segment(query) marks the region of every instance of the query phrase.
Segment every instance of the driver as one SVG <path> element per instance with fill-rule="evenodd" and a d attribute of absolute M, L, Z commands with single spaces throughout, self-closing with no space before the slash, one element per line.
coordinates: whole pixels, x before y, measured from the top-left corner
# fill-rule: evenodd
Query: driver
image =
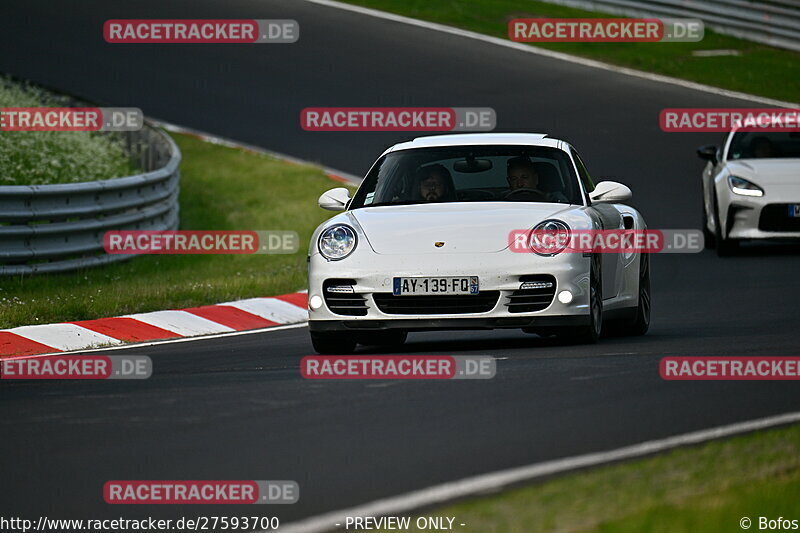
<path fill-rule="evenodd" d="M 424 202 L 439 202 L 444 200 L 451 188 L 452 179 L 448 170 L 442 164 L 433 164 L 420 169 L 418 174 L 419 186 L 419 195 Z"/>
<path fill-rule="evenodd" d="M 754 138 L 753 138 L 750 144 L 752 155 L 755 158 L 769 158 L 776 157 L 776 151 L 774 146 L 768 138 L 763 136 L 759 136 Z"/>
<path fill-rule="evenodd" d="M 522 189 L 531 189 L 538 190 L 539 176 L 532 161 L 526 157 L 521 156 L 510 158 L 507 162 L 507 180 L 511 191 Z"/>

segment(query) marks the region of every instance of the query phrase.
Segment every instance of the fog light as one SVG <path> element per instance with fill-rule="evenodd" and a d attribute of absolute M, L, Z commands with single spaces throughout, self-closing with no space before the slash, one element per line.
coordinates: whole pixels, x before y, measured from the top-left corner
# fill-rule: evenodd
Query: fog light
<path fill-rule="evenodd" d="M 573 296 L 571 292 L 567 290 L 563 290 L 565 291 L 561 291 L 558 295 L 558 300 L 563 304 L 568 304 L 573 300 Z"/>
<path fill-rule="evenodd" d="M 321 297 L 317 295 L 313 295 L 309 300 L 309 305 L 312 310 L 314 310 L 319 309 L 322 305 L 323 301 Z"/>

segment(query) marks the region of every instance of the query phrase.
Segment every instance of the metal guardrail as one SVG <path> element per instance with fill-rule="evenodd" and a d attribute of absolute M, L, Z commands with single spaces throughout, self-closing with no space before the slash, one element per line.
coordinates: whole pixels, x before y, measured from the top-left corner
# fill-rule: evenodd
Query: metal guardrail
<path fill-rule="evenodd" d="M 718 33 L 800 52 L 800 0 L 772 0 L 762 1 L 740 0 L 542 0 L 548 3 L 562 5 L 587 10 L 634 17 L 696 18 L 703 20 L 705 26 Z"/>
<path fill-rule="evenodd" d="M 180 151 L 171 138 L 160 130 L 145 125 L 142 130 L 122 133 L 128 153 L 145 173 L 126 177 L 82 183 L 27 186 L 0 186 L 0 275 L 60 272 L 99 265 L 130 258 L 130 255 L 104 253 L 103 234 L 110 230 L 177 230 L 179 209 Z"/>

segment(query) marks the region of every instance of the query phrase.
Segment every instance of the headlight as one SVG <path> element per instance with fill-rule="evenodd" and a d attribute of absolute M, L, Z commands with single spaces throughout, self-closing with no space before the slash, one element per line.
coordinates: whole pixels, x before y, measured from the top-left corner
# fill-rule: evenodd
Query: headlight
<path fill-rule="evenodd" d="M 560 253 L 568 246 L 570 239 L 570 229 L 565 223 L 558 220 L 546 220 L 535 226 L 531 233 L 529 244 L 532 251 L 538 255 L 547 256 L 554 256 Z"/>
<path fill-rule="evenodd" d="M 728 176 L 728 183 L 731 190 L 736 194 L 748 196 L 761 197 L 764 193 L 763 189 L 748 180 L 734 176 Z"/>
<path fill-rule="evenodd" d="M 355 249 L 357 242 L 357 238 L 354 230 L 350 226 L 340 224 L 329 227 L 321 233 L 318 242 L 318 248 L 323 257 L 329 260 L 338 260 L 343 259 L 349 255 Z"/>

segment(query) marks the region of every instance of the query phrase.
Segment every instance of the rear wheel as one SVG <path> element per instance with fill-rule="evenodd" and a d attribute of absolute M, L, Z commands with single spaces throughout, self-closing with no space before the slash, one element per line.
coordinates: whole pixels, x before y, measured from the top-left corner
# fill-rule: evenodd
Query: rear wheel
<path fill-rule="evenodd" d="M 646 334 L 649 328 L 651 311 L 651 294 L 650 271 L 650 263 L 649 254 L 641 253 L 640 258 L 638 304 L 636 310 L 636 315 L 634 321 L 623 327 L 619 328 L 619 334 L 629 336 L 640 336 Z"/>
<path fill-rule="evenodd" d="M 312 332 L 310 334 L 313 347 L 316 352 L 323 355 L 343 355 L 352 353 L 356 347 L 356 341 L 352 333 L 346 332 Z"/>

